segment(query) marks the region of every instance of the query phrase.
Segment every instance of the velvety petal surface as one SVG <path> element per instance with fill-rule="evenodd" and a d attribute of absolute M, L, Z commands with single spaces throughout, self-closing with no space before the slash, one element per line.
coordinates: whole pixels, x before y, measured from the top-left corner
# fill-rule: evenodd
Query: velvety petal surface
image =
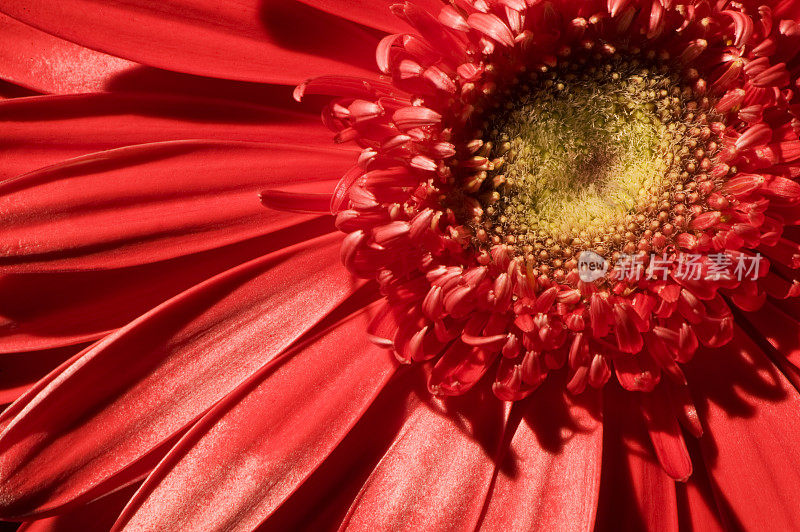
<path fill-rule="evenodd" d="M 9 271 L 79 270 L 123 267 L 154 262 L 218 247 L 271 232 L 296 222 L 296 216 L 265 209 L 259 202 L 258 193 L 266 186 L 305 182 L 311 191 L 316 191 L 311 183 L 324 181 L 322 189 L 332 190 L 339 177 L 352 162 L 351 152 L 334 148 L 316 149 L 284 145 L 231 142 L 178 141 L 135 146 L 93 154 L 0 183 L 0 210 L 3 214 L 3 230 L 0 234 L 0 265 Z"/>
<path fill-rule="evenodd" d="M 124 507 L 139 487 L 139 483 L 137 483 L 105 496 L 97 500 L 62 514 L 52 517 L 25 523 L 20 527 L 19 532 L 68 532 L 102 530 L 109 530 L 113 525 Z"/>
<path fill-rule="evenodd" d="M 100 91 L 106 89 L 109 81 L 118 75 L 135 69 L 138 64 L 89 49 L 38 30 L 6 15 L 0 14 L 0 78 L 40 92 L 61 94 Z"/>
<path fill-rule="evenodd" d="M 453 531 L 474 529 L 478 523 L 491 482 L 504 436 L 509 406 L 477 390 L 464 396 L 443 402 L 436 398 L 419 404 L 409 414 L 400 432 L 371 474 L 353 503 L 342 527 L 348 529 Z"/>
<path fill-rule="evenodd" d="M 340 236 L 330 235 L 259 259 L 220 275 L 176 297 L 90 348 L 73 364 L 52 378 L 35 397 L 24 397 L 25 404 L 12 404 L 10 415 L 15 416 L 0 435 L 0 500 L 3 517 L 20 517 L 62 506 L 77 498 L 87 498 L 112 490 L 134 464 L 157 460 L 148 454 L 180 431 L 291 344 L 352 292 L 353 286 L 348 273 L 338 263 Z"/>
<path fill-rule="evenodd" d="M 100 271 L 27 273 L 0 276 L 0 353 L 14 353 L 49 349 L 102 338 L 105 334 L 124 325 L 172 297 L 215 275 L 258 257 L 330 232 L 333 222 L 328 216 L 299 222 L 259 237 L 209 251 L 145 265 Z M 20 364 L 25 364 L 24 355 L 19 354 Z M 286 215 L 290 221 L 299 217 Z"/>
<path fill-rule="evenodd" d="M 179 529 L 183 531 L 216 529 L 249 531 L 253 529 L 273 512 L 331 452 L 360 417 L 398 366 L 389 352 L 371 343 L 363 333 L 370 321 L 369 312 L 363 312 L 337 325 L 309 344 L 275 361 L 217 406 L 191 430 L 159 465 L 140 490 L 116 525 L 117 530 Z"/>
<path fill-rule="evenodd" d="M 410 413 L 417 409 L 424 398 L 428 398 L 421 366 L 402 366 L 354 427 L 350 429 L 346 437 L 311 476 L 304 480 L 302 484 L 257 530 L 261 532 L 282 532 L 288 530 L 307 531 L 336 530 L 346 515 L 351 504 L 376 466 L 397 437 Z"/>
<path fill-rule="evenodd" d="M 324 72 L 352 75 L 371 75 L 374 63 L 373 54 L 379 35 L 350 22 L 292 0 L 239 0 L 231 2 L 219 2 L 215 0 L 172 0 L 165 2 L 138 0 L 111 3 L 104 0 L 66 0 L 54 3 L 48 0 L 7 0 L 0 5 L 0 11 L 38 29 L 89 48 L 151 66 L 193 74 L 237 80 L 294 84 Z"/>
<path fill-rule="evenodd" d="M 595 531 L 644 530 L 678 532 L 678 512 L 674 480 L 667 475 L 655 455 L 640 409 L 638 398 L 616 385 L 609 385 L 603 389 L 604 422 L 603 467 Z"/>
<path fill-rule="evenodd" d="M 712 353 L 698 353 L 687 368 L 687 377 L 706 430 L 700 442 L 702 453 L 719 505 L 730 508 L 739 527 L 748 530 L 792 530 L 800 528 L 800 514 L 796 511 L 800 504 L 800 449 L 797 444 L 800 439 L 800 394 L 777 369 L 757 345 L 738 329 L 732 343 Z"/>
<path fill-rule="evenodd" d="M 264 96 L 264 101 L 279 105 L 258 105 L 179 94 L 95 94 L 20 98 L 0 102 L 0 156 L 3 160 L 0 170 L 0 180 L 12 177 L 75 157 L 130 145 L 176 140 L 197 139 L 287 143 L 308 146 L 331 147 L 332 133 L 321 125 L 318 116 L 303 112 L 303 107 L 291 104 L 287 93 L 285 105 L 293 110 L 279 108 L 280 100 L 271 100 L 268 91 Z"/>
<path fill-rule="evenodd" d="M 525 414 L 520 420 L 499 467 L 481 525 L 481 530 L 538 530 L 583 531 L 592 529 L 596 511 L 602 461 L 602 426 L 597 395 L 589 399 L 589 404 L 577 404 L 564 396 L 562 384 L 550 378 L 524 406 Z"/>

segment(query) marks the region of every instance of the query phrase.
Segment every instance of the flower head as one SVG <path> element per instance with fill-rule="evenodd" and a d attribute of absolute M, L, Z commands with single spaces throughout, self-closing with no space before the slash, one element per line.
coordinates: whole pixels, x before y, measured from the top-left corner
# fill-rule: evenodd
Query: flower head
<path fill-rule="evenodd" d="M 795 512 L 800 459 L 798 307 L 800 131 L 796 118 L 800 43 L 796 0 L 759 3 L 655 0 L 422 0 L 383 6 L 383 0 L 221 3 L 197 0 L 100 4 L 71 0 L 80 16 L 41 0 L 8 1 L 0 19 L 22 43 L 32 38 L 89 63 L 94 76 L 41 85 L 55 91 L 103 87 L 109 94 L 21 98 L 0 102 L 0 112 L 26 140 L 0 184 L 0 207 L 8 227 L 0 237 L 0 349 L 4 352 L 49 350 L 45 359 L 64 362 L 33 385 L 0 388 L 14 402 L 0 416 L 0 516 L 72 527 L 99 514 L 115 529 L 574 529 L 637 528 L 799 526 Z M 321 116 L 338 146 L 322 136 L 277 83 L 294 84 L 310 75 L 324 74 L 297 85 L 293 97 L 328 96 Z M 176 95 L 140 94 L 143 80 L 177 85 Z M 365 43 L 377 48 L 378 76 L 365 66 Z M 54 35 L 127 58 L 118 60 L 59 39 Z M 134 62 L 183 72 L 176 78 Z M 80 130 L 86 145 L 70 142 Z"/>
<path fill-rule="evenodd" d="M 792 179 L 800 169 L 792 76 L 780 50 L 795 49 L 794 21 L 778 23 L 790 3 L 750 11 L 746 5 L 676 4 L 661 1 L 543 2 L 456 1 L 431 14 L 407 1 L 391 9 L 417 32 L 386 36 L 377 49 L 377 62 L 387 79 L 377 83 L 333 76 L 313 79 L 294 92 L 337 94 L 322 116 L 340 142 L 353 141 L 363 149 L 357 165 L 340 181 L 331 204 L 339 229 L 347 233 L 341 259 L 357 275 L 378 280 L 385 303 L 370 332 L 404 363 L 432 360 L 428 388 L 436 395 L 463 395 L 491 371 L 495 396 L 518 401 L 532 393 L 553 372 L 567 366 L 570 393 L 604 386 L 613 375 L 630 392 L 654 392 L 688 385 L 681 366 L 693 357 L 698 346 L 720 347 L 734 339 L 734 307 L 751 312 L 763 303 L 769 286 L 768 265 L 787 247 L 796 253 L 797 245 L 781 238 L 783 227 L 794 223 L 800 188 Z M 610 275 L 586 281 L 580 274 L 586 252 L 611 265 Z M 684 418 L 688 430 L 699 435 L 697 424 Z M 783 295 L 797 295 L 795 281 Z M 685 479 L 689 469 L 670 472 Z M 691 272 L 684 257 L 694 255 Z"/>

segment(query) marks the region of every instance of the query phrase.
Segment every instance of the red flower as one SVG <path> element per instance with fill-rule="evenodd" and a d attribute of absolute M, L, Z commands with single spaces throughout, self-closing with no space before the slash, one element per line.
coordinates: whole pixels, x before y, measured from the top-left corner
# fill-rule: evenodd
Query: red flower
<path fill-rule="evenodd" d="M 796 94 L 800 69 L 797 2 L 790 0 L 762 4 L 745 2 L 453 0 L 445 6 L 433 0 L 391 5 L 380 0 L 222 3 L 184 0 L 165 4 L 10 1 L 1 6 L 3 50 L 2 150 L 0 265 L 0 397 L 13 402 L 0 417 L 0 515 L 34 529 L 273 529 L 318 528 L 437 529 L 799 528 L 800 447 L 797 291 L 800 149 Z M 335 145 L 313 117 L 315 102 L 292 103 L 290 84 L 296 99 L 324 95 L 323 123 L 335 132 Z M 382 75 L 371 71 L 373 49 Z"/>

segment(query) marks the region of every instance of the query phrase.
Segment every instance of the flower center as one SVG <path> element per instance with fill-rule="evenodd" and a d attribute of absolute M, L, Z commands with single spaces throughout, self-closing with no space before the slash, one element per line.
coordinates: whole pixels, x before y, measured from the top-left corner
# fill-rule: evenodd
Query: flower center
<path fill-rule="evenodd" d="M 470 145 L 480 145 L 474 160 L 487 162 L 465 180 L 462 190 L 481 205 L 466 214 L 480 247 L 505 243 L 542 274 L 553 273 L 559 281 L 575 267 L 575 258 L 580 251 L 590 249 L 615 259 L 622 253 L 648 252 L 665 248 L 676 230 L 685 227 L 692 212 L 700 213 L 703 198 L 717 186 L 706 173 L 719 144 L 709 125 L 710 101 L 698 95 L 665 66 L 654 67 L 644 59 L 616 57 L 603 62 L 584 60 L 560 62 L 555 68 L 541 67 L 538 71 L 524 74 L 500 98 L 495 95 L 483 116 L 482 129 Z"/>

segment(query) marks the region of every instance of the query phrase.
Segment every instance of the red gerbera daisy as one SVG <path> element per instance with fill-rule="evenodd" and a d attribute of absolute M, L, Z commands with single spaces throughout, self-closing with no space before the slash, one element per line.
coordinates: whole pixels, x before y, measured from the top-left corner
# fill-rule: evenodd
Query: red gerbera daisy
<path fill-rule="evenodd" d="M 0 185 L 0 332 L 1 396 L 11 404 L 0 417 L 0 515 L 31 529 L 199 530 L 310 529 L 726 529 L 799 528 L 800 470 L 798 276 L 800 261 L 800 146 L 798 118 L 800 5 L 796 2 L 461 0 L 390 4 L 382 0 L 214 3 L 204 0 L 111 4 L 6 0 L 0 6 L 5 54 L 0 69 L 10 99 L 0 102 L 5 154 Z M 335 145 L 311 116 L 316 102 L 293 103 L 290 86 L 309 78 L 294 89 L 295 100 L 323 96 L 322 122 L 335 132 Z M 380 72 L 371 73 L 373 49 Z"/>

